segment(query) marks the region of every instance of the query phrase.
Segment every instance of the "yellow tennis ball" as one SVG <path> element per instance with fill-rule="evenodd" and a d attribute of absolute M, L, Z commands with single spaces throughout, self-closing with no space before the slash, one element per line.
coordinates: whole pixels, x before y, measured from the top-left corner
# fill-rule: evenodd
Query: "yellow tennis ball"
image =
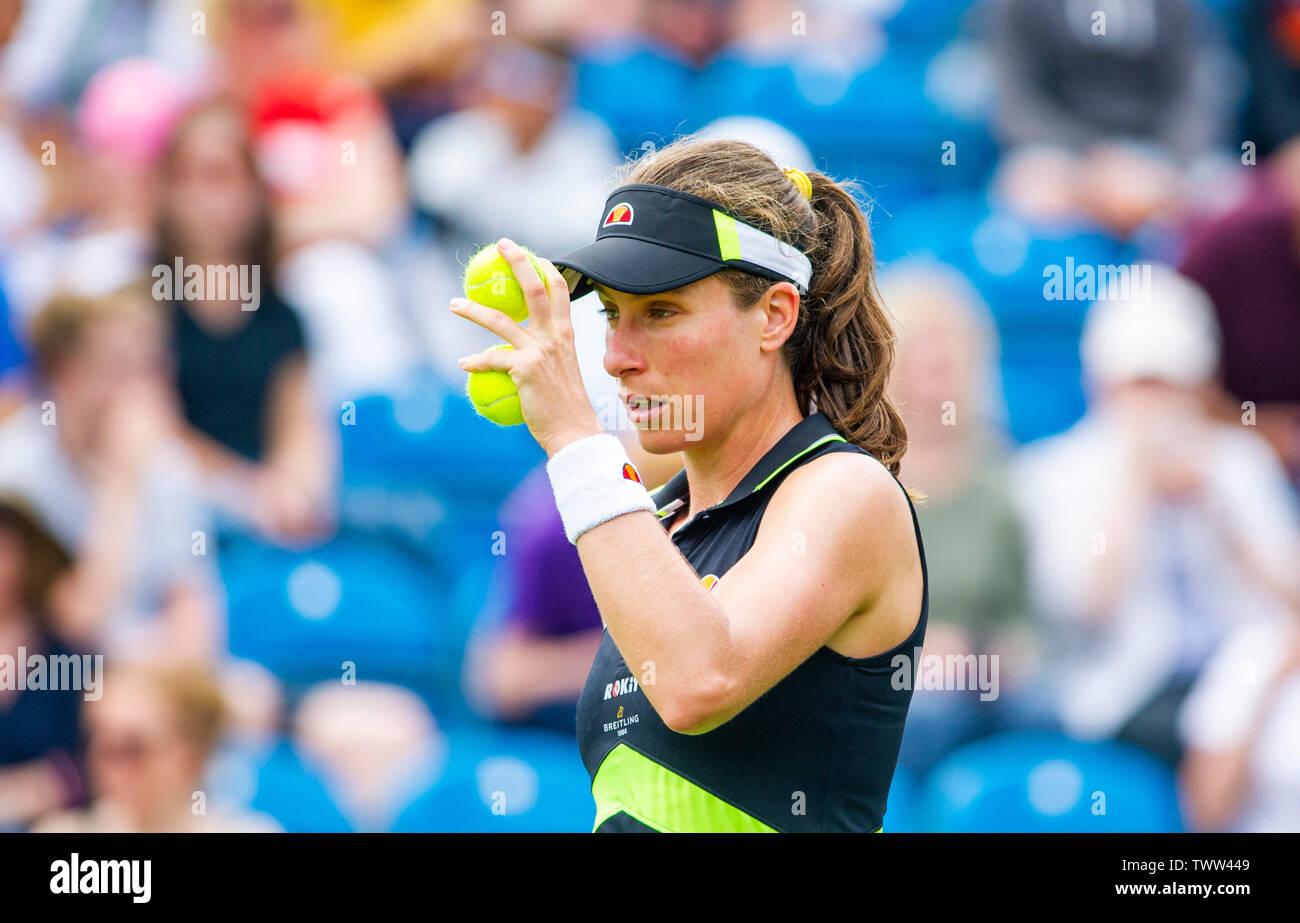
<path fill-rule="evenodd" d="M 528 316 L 528 310 L 523 291 L 513 273 L 511 266 L 501 255 L 494 243 L 478 251 L 466 267 L 463 281 L 465 298 L 498 309 L 517 322 L 523 322 Z M 526 248 L 521 248 L 527 253 L 538 276 L 545 284 L 545 276 L 534 255 Z"/>
<path fill-rule="evenodd" d="M 518 393 L 509 373 L 499 370 L 471 371 L 467 380 L 466 391 L 471 402 L 480 415 L 502 426 L 518 425 L 524 422 Z M 514 349 L 510 344 L 501 344 L 491 349 Z"/>

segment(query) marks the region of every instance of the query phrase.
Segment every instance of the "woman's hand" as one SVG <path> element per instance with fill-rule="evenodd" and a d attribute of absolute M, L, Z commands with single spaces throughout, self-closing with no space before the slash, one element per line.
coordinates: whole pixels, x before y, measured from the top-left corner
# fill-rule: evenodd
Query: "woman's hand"
<path fill-rule="evenodd" d="M 180 412 L 174 396 L 155 381 L 123 383 L 102 416 L 98 456 L 101 474 L 113 478 L 116 485 L 123 481 L 134 483 L 165 444 L 180 436 L 182 430 Z"/>
<path fill-rule="evenodd" d="M 550 261 L 535 257 L 547 280 L 544 285 L 521 248 L 506 237 L 498 241 L 498 248 L 522 287 L 529 313 L 529 322 L 526 328 L 498 310 L 464 298 L 451 299 L 451 310 L 504 338 L 514 349 L 491 349 L 458 360 L 460 367 L 468 372 L 495 369 L 509 373 L 517 389 L 526 426 L 549 457 L 572 442 L 589 435 L 604 433 L 581 380 L 571 319 L 568 286 L 558 270 Z"/>

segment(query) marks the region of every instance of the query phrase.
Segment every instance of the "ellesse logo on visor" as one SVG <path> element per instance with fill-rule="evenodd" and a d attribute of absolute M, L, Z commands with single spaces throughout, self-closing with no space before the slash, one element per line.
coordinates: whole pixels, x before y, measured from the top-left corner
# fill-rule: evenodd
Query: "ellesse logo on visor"
<path fill-rule="evenodd" d="M 623 202 L 612 207 L 603 222 L 603 226 L 607 226 L 619 224 L 631 224 L 633 220 L 633 211 L 632 207 L 629 203 Z"/>

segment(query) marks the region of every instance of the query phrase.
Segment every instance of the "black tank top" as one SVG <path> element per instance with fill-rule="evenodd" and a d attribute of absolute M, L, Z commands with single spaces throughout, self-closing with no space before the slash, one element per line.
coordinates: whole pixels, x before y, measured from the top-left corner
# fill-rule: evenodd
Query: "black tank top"
<path fill-rule="evenodd" d="M 596 802 L 595 832 L 817 831 L 870 832 L 881 829 L 910 699 L 915 666 L 927 623 L 928 587 L 920 529 L 909 497 L 924 583 L 923 598 L 917 625 L 909 637 L 892 650 L 867 658 L 849 658 L 824 646 L 734 718 L 706 734 L 690 735 L 674 732 L 661 721 L 639 685 L 649 677 L 626 665 L 606 629 L 577 706 L 577 736 Z M 768 503 L 782 480 L 797 467 L 829 452 L 866 452 L 837 433 L 824 413 L 814 413 L 795 426 L 757 463 L 725 501 L 698 513 L 670 537 L 707 587 L 722 577 L 751 547 Z M 652 494 L 665 529 L 688 500 L 684 470 Z"/>

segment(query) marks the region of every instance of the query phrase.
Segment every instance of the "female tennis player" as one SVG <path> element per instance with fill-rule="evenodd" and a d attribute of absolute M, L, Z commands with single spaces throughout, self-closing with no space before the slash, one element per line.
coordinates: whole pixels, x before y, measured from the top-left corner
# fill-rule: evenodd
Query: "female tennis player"
<path fill-rule="evenodd" d="M 874 282 L 873 251 L 866 220 L 846 187 L 821 174 L 782 168 L 746 142 L 685 138 L 631 163 L 625 182 L 608 197 L 594 242 L 553 262 L 541 259 L 546 285 L 508 238 L 497 245 L 523 286 L 531 316 L 526 327 L 481 304 L 455 298 L 452 310 L 503 337 L 514 349 L 485 351 L 460 361 L 465 370 L 505 369 L 516 383 L 526 424 L 548 456 L 547 468 L 566 533 L 575 544 L 606 628 L 578 706 L 578 739 L 596 802 L 595 832 L 881 831 L 927 617 L 926 569 L 912 499 L 895 478 L 907 443 L 904 427 L 886 392 L 894 339 Z M 641 446 L 652 454 L 682 451 L 685 468 L 654 492 L 647 492 L 618 438 L 601 428 L 579 375 L 569 300 L 597 290 L 608 325 L 604 366 L 618 380 Z"/>

